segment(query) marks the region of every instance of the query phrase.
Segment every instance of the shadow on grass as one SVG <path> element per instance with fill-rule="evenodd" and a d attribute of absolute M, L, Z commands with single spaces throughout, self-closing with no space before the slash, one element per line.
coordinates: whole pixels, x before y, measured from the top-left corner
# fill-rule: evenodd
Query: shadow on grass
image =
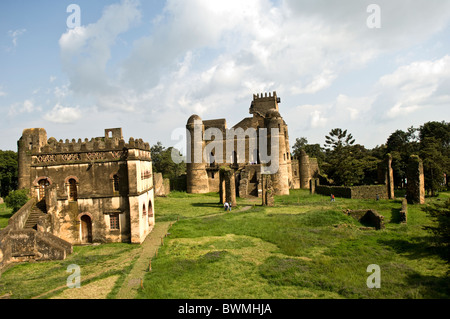
<path fill-rule="evenodd" d="M 420 294 L 421 298 L 432 299 L 448 299 L 450 295 L 450 276 L 446 276 L 440 277 L 435 276 L 423 275 L 417 273 L 413 273 L 408 275 L 406 279 L 408 286 L 418 289 Z M 410 297 L 415 297 L 414 295 Z"/>
<path fill-rule="evenodd" d="M 445 248 L 437 245 L 435 239 L 431 235 L 426 237 L 418 237 L 410 240 L 400 239 L 395 239 L 383 240 L 377 241 L 381 244 L 391 247 L 395 251 L 400 254 L 404 254 L 407 258 L 412 259 L 418 259 L 434 255 L 439 257 L 445 260 L 446 254 Z"/>
<path fill-rule="evenodd" d="M 389 222 L 391 223 L 400 224 L 401 220 L 400 213 L 401 209 L 399 208 L 392 208 L 391 211 L 391 220 Z"/>

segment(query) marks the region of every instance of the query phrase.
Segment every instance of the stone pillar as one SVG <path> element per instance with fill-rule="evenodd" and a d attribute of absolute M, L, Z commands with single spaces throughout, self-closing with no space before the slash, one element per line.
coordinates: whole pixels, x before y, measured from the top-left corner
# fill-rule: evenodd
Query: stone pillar
<path fill-rule="evenodd" d="M 412 155 L 408 161 L 407 172 L 407 199 L 408 203 L 413 204 L 425 204 L 425 191 L 424 180 L 423 163 L 421 159 L 416 155 Z"/>
<path fill-rule="evenodd" d="M 270 207 L 274 206 L 274 190 L 272 184 L 272 175 L 267 174 L 263 174 L 261 175 L 262 185 L 262 205 L 265 206 L 270 206 Z"/>
<path fill-rule="evenodd" d="M 385 177 L 387 190 L 388 198 L 391 199 L 395 199 L 394 190 L 394 181 L 392 165 L 392 157 L 389 153 L 386 157 L 385 161 L 386 169 L 386 179 Z"/>
<path fill-rule="evenodd" d="M 311 195 L 315 194 L 316 185 L 317 183 L 317 179 L 310 179 L 309 184 L 310 193 Z"/>
<path fill-rule="evenodd" d="M 235 179 L 234 170 L 228 167 L 224 167 L 220 169 L 220 186 L 219 191 L 221 203 L 222 204 L 225 202 L 231 203 L 232 207 L 234 207 L 237 205 L 236 198 L 236 192 Z"/>
<path fill-rule="evenodd" d="M 407 204 L 407 199 L 404 198 L 402 201 L 402 207 L 400 213 L 400 222 L 403 223 L 407 223 L 407 215 L 408 209 Z"/>

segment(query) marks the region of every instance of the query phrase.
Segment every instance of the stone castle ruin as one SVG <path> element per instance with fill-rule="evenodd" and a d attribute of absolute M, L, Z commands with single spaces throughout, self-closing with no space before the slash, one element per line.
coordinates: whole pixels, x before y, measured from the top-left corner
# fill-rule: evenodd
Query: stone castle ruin
<path fill-rule="evenodd" d="M 230 182 L 225 183 L 221 176 L 230 176 L 229 171 L 220 173 L 220 168 L 225 166 L 232 170 L 233 187 L 238 197 L 262 197 L 263 191 L 262 173 L 267 165 L 263 158 L 264 153 L 270 154 L 271 164 L 276 163 L 277 167 L 271 174 L 271 187 L 274 195 L 284 195 L 289 194 L 289 189 L 300 188 L 310 188 L 310 181 L 319 170 L 317 159 L 309 158 L 304 152 L 299 160 L 293 159 L 290 153 L 288 127 L 279 112 L 280 97 L 274 92 L 254 95 L 249 111 L 252 116 L 243 119 L 229 130 L 225 119 L 203 120 L 197 115 L 192 115 L 188 120 L 186 127 L 188 136 L 187 143 L 187 193 L 199 193 L 218 192 Z M 275 141 L 278 147 L 271 151 L 271 146 Z M 207 132 L 215 131 L 214 137 Z M 224 138 L 217 139 L 219 135 Z"/>
<path fill-rule="evenodd" d="M 19 189 L 28 189 L 32 199 L 11 218 L 7 227 L 0 232 L 0 266 L 12 261 L 31 260 L 62 259 L 72 251 L 72 245 L 95 243 L 126 242 L 141 244 L 152 229 L 155 223 L 154 210 L 154 190 L 151 153 L 149 144 L 139 139 L 130 138 L 127 144 L 123 138 L 121 128 L 106 129 L 103 137 L 81 140 L 57 140 L 53 137 L 47 140 L 47 133 L 43 128 L 25 129 L 18 143 L 19 168 L 18 173 Z"/>

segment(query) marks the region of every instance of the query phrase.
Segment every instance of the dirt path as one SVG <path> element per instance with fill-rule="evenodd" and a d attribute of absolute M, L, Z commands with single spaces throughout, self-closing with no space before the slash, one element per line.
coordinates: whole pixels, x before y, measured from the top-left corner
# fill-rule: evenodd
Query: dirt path
<path fill-rule="evenodd" d="M 164 238 L 171 226 L 175 222 L 158 222 L 151 233 L 147 237 L 145 241 L 141 244 L 140 255 L 139 259 L 135 263 L 132 270 L 130 272 L 124 282 L 115 299 L 134 299 L 138 289 L 140 288 L 141 280 L 143 281 L 145 274 L 148 272 L 150 260 L 154 257 L 161 244 L 161 238 Z"/>

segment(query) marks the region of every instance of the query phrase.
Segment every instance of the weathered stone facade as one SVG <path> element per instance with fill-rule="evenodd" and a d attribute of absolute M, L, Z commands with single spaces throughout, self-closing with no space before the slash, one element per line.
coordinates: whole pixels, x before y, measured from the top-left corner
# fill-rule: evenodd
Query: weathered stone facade
<path fill-rule="evenodd" d="M 301 170 L 300 164 L 303 168 L 307 167 L 308 175 L 313 175 L 318 169 L 317 161 L 308 158 L 308 162 L 293 160 L 290 151 L 288 129 L 287 125 L 279 113 L 280 99 L 275 92 L 254 95 L 249 111 L 252 116 L 244 119 L 229 130 L 225 119 L 203 120 L 197 115 L 192 115 L 189 119 L 186 126 L 188 135 L 187 144 L 187 193 L 199 193 L 218 192 L 220 188 L 219 167 L 225 165 L 231 168 L 234 172 L 236 184 L 236 193 L 238 197 L 262 196 L 261 179 L 261 171 L 267 163 L 261 160 L 261 142 L 263 138 L 260 131 L 267 132 L 266 139 L 267 150 L 271 150 L 271 140 L 278 141 L 278 154 L 269 154 L 277 160 L 278 170 L 272 175 L 272 187 L 275 195 L 284 195 L 289 194 L 289 189 L 300 188 Z M 212 130 L 221 134 L 222 139 L 219 144 L 216 140 L 216 135 L 206 136 L 205 132 Z M 305 188 L 309 188 L 309 181 L 307 176 L 303 175 L 303 179 L 307 180 Z M 246 154 L 237 152 L 242 144 Z M 234 149 L 233 153 L 226 153 L 230 146 Z M 252 130 L 256 131 L 256 135 L 245 134 Z M 237 131 L 245 133 L 242 135 L 230 134 Z"/>
<path fill-rule="evenodd" d="M 47 222 L 44 230 L 72 244 L 119 242 L 141 243 L 152 229 L 155 222 L 154 211 L 154 194 L 152 164 L 149 144 L 139 139 L 130 138 L 128 144 L 123 140 L 122 129 L 105 129 L 105 136 L 88 140 L 57 141 L 54 137 L 47 140 L 47 135 L 45 129 L 26 129 L 18 142 L 19 164 L 19 188 L 29 189 L 31 196 L 39 202 L 45 199 L 47 210 L 46 214 Z"/>

